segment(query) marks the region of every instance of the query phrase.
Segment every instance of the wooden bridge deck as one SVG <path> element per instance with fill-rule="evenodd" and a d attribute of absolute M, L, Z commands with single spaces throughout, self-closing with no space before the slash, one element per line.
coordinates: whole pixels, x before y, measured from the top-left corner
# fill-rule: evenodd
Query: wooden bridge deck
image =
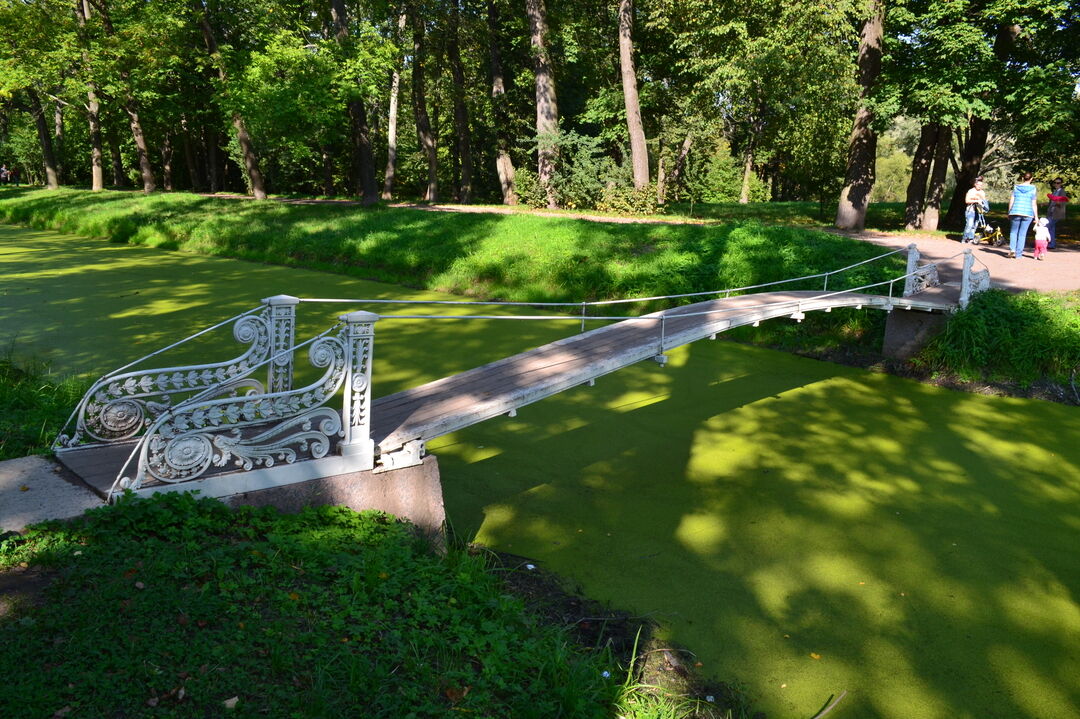
<path fill-rule="evenodd" d="M 654 313 L 635 320 L 626 320 L 545 345 L 533 350 L 376 400 L 372 408 L 372 437 L 382 453 L 397 451 L 408 441 L 426 441 L 497 416 L 685 344 L 737 327 L 773 318 L 789 316 L 800 309 L 804 312 L 835 307 L 859 306 L 940 312 L 950 311 L 956 304 L 945 296 L 924 294 L 899 298 L 851 293 L 837 294 L 808 291 L 794 291 L 751 294 L 703 302 Z"/>

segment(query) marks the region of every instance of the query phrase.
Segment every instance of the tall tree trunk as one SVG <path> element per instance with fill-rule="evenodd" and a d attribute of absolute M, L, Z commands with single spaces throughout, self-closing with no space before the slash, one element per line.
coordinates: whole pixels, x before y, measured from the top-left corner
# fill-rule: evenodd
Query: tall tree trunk
<path fill-rule="evenodd" d="M 127 187 L 127 178 L 124 169 L 122 155 L 118 135 L 110 129 L 107 133 L 110 153 L 112 178 L 114 187 Z"/>
<path fill-rule="evenodd" d="M 488 0 L 488 13 L 489 45 L 492 80 L 491 94 L 496 138 L 496 168 L 504 205 L 516 205 L 518 201 L 514 182 L 515 170 L 510 153 L 511 142 L 509 129 L 510 121 L 500 47 L 500 36 L 497 0 Z"/>
<path fill-rule="evenodd" d="M 329 145 L 324 145 L 321 149 L 321 154 L 323 174 L 322 187 L 322 193 L 327 196 L 334 195 L 333 154 Z"/>
<path fill-rule="evenodd" d="M 956 176 L 956 185 L 944 223 L 949 228 L 961 227 L 964 223 L 965 204 L 964 199 L 966 192 L 973 186 L 975 178 L 981 174 L 982 159 L 985 154 L 991 121 L 987 118 L 971 117 L 968 140 L 960 150 L 960 166 Z M 1017 25 L 999 25 L 994 45 L 994 56 L 1002 64 L 1008 61 L 1021 28 Z"/>
<path fill-rule="evenodd" d="M 166 191 L 173 191 L 174 187 L 173 182 L 173 169 L 172 165 L 174 148 L 172 142 L 172 135 L 166 134 L 161 144 L 160 151 L 162 158 L 163 180 L 163 186 Z"/>
<path fill-rule="evenodd" d="M 144 193 L 152 193 L 156 188 L 156 181 L 151 163 L 149 149 L 143 131 L 136 104 L 133 98 L 128 97 L 124 104 L 124 108 L 129 118 L 129 122 L 138 157 Z M 125 72 L 121 74 L 126 84 L 128 78 Z"/>
<path fill-rule="evenodd" d="M 379 193 L 375 174 L 374 159 L 370 130 L 366 108 L 362 99 L 357 99 L 349 102 L 349 114 L 351 119 L 354 155 L 353 163 L 355 182 L 360 194 L 363 205 L 367 206 L 377 203 L 379 199 Z"/>
<path fill-rule="evenodd" d="M 465 99 L 465 77 L 459 49 L 460 13 L 457 0 L 452 0 L 450 11 L 447 44 L 447 58 L 450 65 L 453 82 L 453 103 L 454 125 L 457 155 L 460 162 L 460 181 L 456 190 L 458 202 L 468 204 L 472 200 L 472 187 L 473 165 L 470 141 L 469 114 Z"/>
<path fill-rule="evenodd" d="M 677 187 L 681 179 L 693 141 L 693 135 L 692 131 L 688 131 L 673 165 L 670 175 L 667 180 L 666 187 Z M 665 191 L 665 200 L 666 198 L 666 189 Z"/>
<path fill-rule="evenodd" d="M 91 148 L 92 191 L 101 191 L 104 187 L 104 159 L 102 136 L 100 120 L 100 108 L 95 83 L 88 83 L 87 97 L 88 101 L 87 105 L 89 128 L 90 150 Z"/>
<path fill-rule="evenodd" d="M 634 187 L 639 190 L 649 183 L 649 163 L 645 138 L 641 116 L 633 54 L 632 32 L 633 28 L 633 0 L 620 0 L 619 11 L 619 40 L 620 66 L 626 118 L 631 154 Z"/>
<path fill-rule="evenodd" d="M 920 223 L 920 229 L 927 231 L 937 231 L 939 222 L 940 210 L 951 151 L 951 132 L 950 128 L 937 124 L 936 141 L 933 168 L 924 208 L 921 214 Z"/>
<path fill-rule="evenodd" d="M 99 87 L 93 79 L 87 79 L 87 109 L 91 158 L 92 191 L 99 191 L 104 188 L 103 145 L 100 118 L 100 105 L 98 93 Z M 89 52 L 86 48 L 88 43 L 84 33 L 91 10 L 89 0 L 79 0 L 76 4 L 76 11 L 80 35 L 80 42 L 83 46 L 82 57 L 84 69 L 88 72 L 90 67 L 90 57 Z"/>
<path fill-rule="evenodd" d="M 875 180 L 875 171 L 877 136 L 872 126 L 874 116 L 868 105 L 869 97 L 874 88 L 881 70 L 885 4 L 885 0 L 871 0 L 870 15 L 865 21 L 861 31 L 858 58 L 860 100 L 849 141 L 848 157 L 844 185 L 839 200 L 835 225 L 841 229 L 863 229 L 871 191 Z"/>
<path fill-rule="evenodd" d="M 241 113 L 234 112 L 231 119 L 236 132 L 250 191 L 255 199 L 262 200 L 267 198 L 264 178 L 259 167 L 259 159 Z M 219 79 L 224 88 L 227 79 L 224 62 L 201 0 L 195 0 L 193 7 L 212 63 L 216 67 Z"/>
<path fill-rule="evenodd" d="M 921 128 L 919 142 L 912 161 L 911 177 L 907 187 L 905 211 L 905 229 L 910 230 L 919 229 L 926 193 L 926 187 L 929 176 L 937 142 L 937 134 L 939 126 L 935 123 L 924 123 Z"/>
<path fill-rule="evenodd" d="M 223 177 L 218 144 L 219 140 L 217 131 L 211 128 L 204 128 L 206 153 L 207 171 L 209 192 L 213 194 L 223 190 Z"/>
<path fill-rule="evenodd" d="M 364 205 L 373 205 L 379 201 L 379 192 L 375 179 L 375 153 L 372 149 L 372 130 L 367 122 L 367 109 L 362 98 L 349 100 L 349 118 L 352 124 L 352 163 L 354 183 Z M 330 0 L 330 16 L 334 24 L 334 36 L 339 44 L 344 45 L 349 42 L 349 14 L 344 0 Z"/>
<path fill-rule="evenodd" d="M 552 182 L 557 158 L 558 111 L 556 93 L 547 40 L 546 8 L 543 0 L 525 0 L 526 10 L 530 26 L 530 39 L 534 65 L 536 108 L 536 130 L 538 145 L 538 177 L 547 197 L 547 206 L 552 209 L 557 208 L 557 200 Z"/>
<path fill-rule="evenodd" d="M 412 85 L 414 112 L 419 143 L 427 160 L 428 166 L 428 180 L 423 200 L 436 203 L 438 197 L 437 178 L 437 148 L 427 109 L 424 70 L 425 58 L 425 29 L 421 18 L 413 16 L 413 48 Z"/>
<path fill-rule="evenodd" d="M 57 189 L 59 185 L 59 178 L 53 144 L 53 138 L 45 116 L 45 112 L 38 95 L 34 89 L 28 88 L 26 92 L 29 99 L 30 112 L 34 120 L 42 153 L 45 176 L 45 184 L 48 189 Z"/>
<path fill-rule="evenodd" d="M 53 137 L 54 151 L 56 156 L 58 181 L 62 183 L 65 181 L 66 171 L 64 140 L 63 108 L 59 102 L 54 102 L 53 108 L 54 112 L 54 128 Z"/>
<path fill-rule="evenodd" d="M 396 171 L 398 122 L 401 70 L 396 65 L 392 74 L 387 134 L 388 154 L 381 199 L 388 200 L 392 199 L 393 187 Z M 407 21 L 407 13 L 403 10 L 399 13 L 397 34 L 399 38 L 403 37 Z"/>
<path fill-rule="evenodd" d="M 194 147 L 193 148 L 194 140 L 190 126 L 186 117 L 182 115 L 181 120 L 181 128 L 183 132 L 183 145 L 185 162 L 188 173 L 190 186 L 193 191 L 200 192 L 206 186 L 200 173 L 199 165 L 196 161 Z"/>
<path fill-rule="evenodd" d="M 374 158 L 371 139 L 371 132 L 363 99 L 354 99 L 347 104 L 352 127 L 353 171 L 355 185 L 364 205 L 376 204 L 379 198 L 375 175 Z M 347 45 L 349 40 L 347 9 L 344 0 L 330 0 L 330 7 L 336 42 L 342 45 Z"/>
<path fill-rule="evenodd" d="M 752 142 L 749 142 L 744 152 L 744 163 L 739 201 L 740 204 L 748 204 L 750 195 L 750 187 L 753 170 L 754 151 Z"/>
<path fill-rule="evenodd" d="M 662 132 L 657 141 L 657 173 L 656 192 L 657 203 L 662 206 L 665 202 L 666 187 L 666 167 L 664 159 L 664 148 Z"/>

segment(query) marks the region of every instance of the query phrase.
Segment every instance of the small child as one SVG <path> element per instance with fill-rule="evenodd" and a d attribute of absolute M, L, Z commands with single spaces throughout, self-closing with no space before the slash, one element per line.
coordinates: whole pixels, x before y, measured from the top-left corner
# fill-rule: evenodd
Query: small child
<path fill-rule="evenodd" d="M 1047 251 L 1050 240 L 1049 223 L 1045 217 L 1038 220 L 1034 237 L 1035 243 L 1034 258 L 1038 260 L 1042 260 Z"/>

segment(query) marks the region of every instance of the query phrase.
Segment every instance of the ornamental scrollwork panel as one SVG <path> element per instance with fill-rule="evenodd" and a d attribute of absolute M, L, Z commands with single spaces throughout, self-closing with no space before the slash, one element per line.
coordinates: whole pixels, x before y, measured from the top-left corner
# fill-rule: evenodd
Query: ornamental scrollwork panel
<path fill-rule="evenodd" d="M 344 339 L 336 336 L 325 336 L 312 343 L 309 352 L 310 364 L 326 370 L 319 380 L 302 388 L 283 392 L 189 402 L 162 413 L 154 422 L 143 439 L 137 475 L 134 480 L 120 480 L 121 487 L 137 489 L 148 477 L 171 483 L 196 479 L 214 467 L 225 467 L 231 463 L 241 469 L 272 466 L 277 462 L 294 463 L 304 452 L 315 458 L 324 457 L 331 447 L 331 437 L 343 436 L 340 414 L 336 410 L 321 406 L 338 392 L 346 374 L 348 352 Z"/>
<path fill-rule="evenodd" d="M 224 362 L 202 365 L 133 371 L 101 379 L 87 392 L 77 409 L 75 432 L 70 436 L 61 434 L 54 447 L 73 447 L 92 441 L 109 442 L 133 438 L 175 404 L 176 397 L 183 395 L 192 398 L 241 392 L 246 385 L 248 391 L 263 392 L 262 384 L 245 376 L 270 356 L 271 344 L 271 328 L 268 308 L 259 314 L 242 317 L 233 325 L 233 335 L 238 342 L 249 345 L 246 351 L 238 357 Z"/>

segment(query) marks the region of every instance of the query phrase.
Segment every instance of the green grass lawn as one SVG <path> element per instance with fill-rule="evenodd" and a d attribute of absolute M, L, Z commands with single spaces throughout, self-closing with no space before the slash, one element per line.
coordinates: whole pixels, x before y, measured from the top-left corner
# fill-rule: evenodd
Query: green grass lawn
<path fill-rule="evenodd" d="M 659 620 L 671 637 L 696 651 L 706 670 L 722 680 L 740 679 L 769 716 L 812 716 L 832 694 L 849 692 L 835 716 L 898 718 L 1075 717 L 1080 709 L 1080 565 L 1075 548 L 1080 517 L 1080 413 L 1063 405 L 960 394 L 885 376 L 724 342 L 703 342 L 675 352 L 666 370 L 645 362 L 598 382 L 428 445 L 441 461 L 448 511 L 456 529 L 504 551 L 529 556 L 581 583 L 589 594 Z M 154 250 L 0 227 L 0 324 L 6 336 L 66 372 L 111 367 L 180 334 L 234 313 L 269 294 L 415 296 L 414 292 L 339 276 Z M 556 338 L 567 328 L 517 323 L 469 324 L 397 320 L 377 324 L 373 382 L 379 395 Z"/>
<path fill-rule="evenodd" d="M 293 515 L 247 508 L 231 511 L 219 502 L 175 494 L 96 510 L 74 524 L 32 534 L 25 542 L 0 541 L 0 566 L 28 561 L 56 572 L 42 606 L 13 618 L 0 611 L 0 675 L 0 712 L 4 717 L 225 716 L 248 717 L 445 717 L 460 714 L 543 719 L 560 716 L 601 719 L 620 692 L 620 671 L 609 651 L 578 648 L 567 629 L 546 625 L 506 590 L 482 558 L 455 549 L 445 557 L 435 555 L 405 527 L 380 514 L 326 506 Z"/>

